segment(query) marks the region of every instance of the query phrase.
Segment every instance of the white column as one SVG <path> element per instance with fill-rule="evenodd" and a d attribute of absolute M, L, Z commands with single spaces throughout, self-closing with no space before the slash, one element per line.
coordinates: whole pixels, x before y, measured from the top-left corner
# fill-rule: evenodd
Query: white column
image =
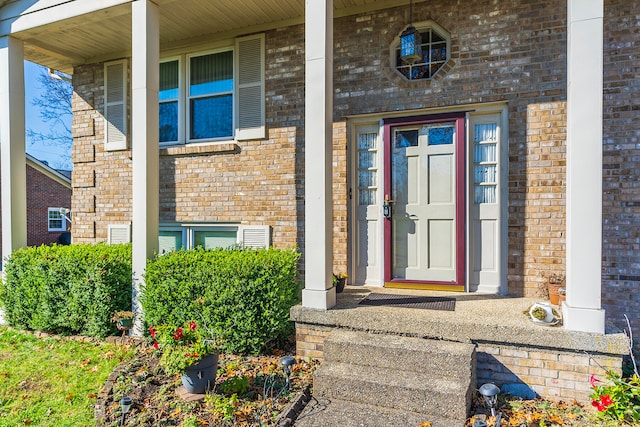
<path fill-rule="evenodd" d="M 602 224 L 602 186 L 603 54 L 603 0 L 568 0 L 568 72 L 567 103 L 567 231 L 566 235 L 567 259 L 567 299 L 563 307 L 564 325 L 566 329 L 578 331 L 604 333 L 605 327 L 605 311 L 601 308 Z"/>
<path fill-rule="evenodd" d="M 25 145 L 25 117 L 24 62 L 23 42 L 10 36 L 0 37 L 0 152 L 2 224 L 2 246 L 3 266 L 5 259 L 15 250 L 27 245 L 26 199 L 26 168 Z"/>
<path fill-rule="evenodd" d="M 132 163 L 133 195 L 132 208 L 133 212 L 132 231 L 133 252 L 132 256 L 133 278 L 133 308 L 136 312 L 141 313 L 138 297 L 146 266 L 146 261 L 157 253 L 158 241 L 159 211 L 159 118 L 158 114 L 159 70 L 159 11 L 157 5 L 147 0 L 132 2 L 132 106 L 131 111 L 132 133 Z M 141 333 L 143 316 L 137 316 L 136 321 L 136 333 Z"/>
<path fill-rule="evenodd" d="M 332 236 L 332 158 L 333 94 L 333 0 L 306 0 L 305 19 L 305 245 L 305 288 L 302 292 L 302 305 L 304 307 L 327 310 L 336 304 L 336 294 L 332 282 L 333 247 Z"/>

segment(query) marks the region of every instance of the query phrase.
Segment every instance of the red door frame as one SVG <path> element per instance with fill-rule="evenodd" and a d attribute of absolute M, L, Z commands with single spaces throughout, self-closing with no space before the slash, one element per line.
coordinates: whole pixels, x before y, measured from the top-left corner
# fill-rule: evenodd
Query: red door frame
<path fill-rule="evenodd" d="M 407 284 L 407 287 L 424 285 L 425 288 L 431 285 L 456 288 L 455 290 L 464 290 L 465 256 L 465 196 L 465 122 L 466 112 L 458 112 L 433 115 L 425 115 L 409 117 L 383 119 L 384 151 L 384 164 L 383 168 L 384 184 L 384 195 L 391 194 L 391 128 L 399 126 L 435 123 L 446 121 L 455 121 L 456 137 L 454 144 L 456 156 L 455 166 L 456 182 L 456 209 L 455 213 L 456 225 L 456 278 L 454 282 L 408 280 L 392 278 L 392 226 L 390 218 L 384 218 L 384 283 L 389 285 L 398 284 Z"/>

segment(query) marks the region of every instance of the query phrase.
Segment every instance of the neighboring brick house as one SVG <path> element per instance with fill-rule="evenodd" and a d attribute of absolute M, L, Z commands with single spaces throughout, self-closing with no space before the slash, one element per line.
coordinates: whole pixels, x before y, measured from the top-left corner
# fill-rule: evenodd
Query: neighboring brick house
<path fill-rule="evenodd" d="M 26 197 L 27 213 L 26 217 L 27 227 L 27 246 L 35 246 L 57 242 L 61 234 L 70 228 L 70 223 L 60 213 L 59 208 L 71 208 L 71 181 L 68 171 L 60 171 L 55 169 L 27 154 L 26 159 Z M 0 239 L 3 231 L 0 227 Z"/>
<path fill-rule="evenodd" d="M 636 35 L 640 3 L 617 0 L 415 1 L 412 17 L 407 4 L 387 1 L 341 0 L 234 2 L 112 0 L 108 2 L 61 1 L 0 2 L 5 53 L 14 61 L 24 58 L 73 74 L 73 237 L 75 242 L 132 241 L 134 271 L 143 271 L 148 256 L 174 248 L 236 244 L 300 247 L 305 285 L 301 302 L 306 308 L 329 309 L 336 303 L 330 272 L 349 272 L 350 284 L 535 296 L 549 274 L 567 274 L 567 300 L 563 310 L 566 330 L 603 333 L 608 319 L 621 328 L 625 312 L 636 329 L 640 328 L 639 187 L 640 42 Z M 421 35 L 423 54 L 401 58 L 400 36 L 411 22 Z M 9 119 L 21 109 L 5 108 L 2 125 L 21 123 Z M 11 107 L 19 95 L 0 101 Z M 2 80 L 17 83 L 16 74 Z"/>

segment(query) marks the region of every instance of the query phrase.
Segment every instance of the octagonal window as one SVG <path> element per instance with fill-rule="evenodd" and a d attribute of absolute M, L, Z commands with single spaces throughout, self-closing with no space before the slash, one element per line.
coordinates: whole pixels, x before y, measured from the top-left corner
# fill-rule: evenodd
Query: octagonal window
<path fill-rule="evenodd" d="M 433 77 L 445 64 L 449 60 L 450 40 L 448 33 L 436 25 L 432 23 L 429 26 L 416 24 L 416 29 L 420 32 L 421 38 L 422 58 L 411 65 L 401 59 L 400 44 L 398 40 L 395 41 L 392 50 L 394 53 L 394 65 L 397 71 L 401 73 L 404 77 L 410 80 L 429 79 Z"/>

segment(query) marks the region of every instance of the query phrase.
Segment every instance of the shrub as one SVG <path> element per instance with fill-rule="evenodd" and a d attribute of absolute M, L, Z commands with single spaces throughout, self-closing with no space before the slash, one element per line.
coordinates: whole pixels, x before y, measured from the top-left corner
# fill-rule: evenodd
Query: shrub
<path fill-rule="evenodd" d="M 621 425 L 627 423 L 630 425 L 637 425 L 640 420 L 640 375 L 635 359 L 633 335 L 630 323 L 628 317 L 624 314 L 628 328 L 626 332 L 631 366 L 626 375 L 621 375 L 611 370 L 606 370 L 606 380 L 603 382 L 599 380 L 592 374 L 590 378 L 592 404 L 598 411 L 598 415 L 602 418 L 617 421 Z"/>
<path fill-rule="evenodd" d="M 131 309 L 131 245 L 80 244 L 65 246 L 55 245 L 23 248 L 16 251 L 8 259 L 4 279 L 0 288 L 0 300 L 5 312 L 7 321 L 11 326 L 61 334 L 80 334 L 101 337 L 117 333 L 115 325 L 110 321 L 114 311 Z"/>
<path fill-rule="evenodd" d="M 293 331 L 289 316 L 289 309 L 298 302 L 297 263 L 300 254 L 294 250 L 264 249 L 224 249 L 204 250 L 199 248 L 185 251 L 176 251 L 158 257 L 148 263 L 145 279 L 146 283 L 141 300 L 147 324 L 182 324 L 192 319 L 199 320 L 210 327 L 223 342 L 222 352 L 242 354 L 258 354 L 269 349 L 279 341 L 289 336 Z"/>

